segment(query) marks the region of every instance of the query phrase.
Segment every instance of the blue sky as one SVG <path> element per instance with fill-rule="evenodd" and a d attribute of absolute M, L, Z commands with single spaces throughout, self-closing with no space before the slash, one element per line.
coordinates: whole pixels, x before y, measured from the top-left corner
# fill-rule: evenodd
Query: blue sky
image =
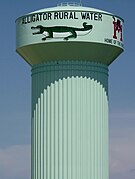
<path fill-rule="evenodd" d="M 7 179 L 30 179 L 30 129 L 31 107 L 31 70 L 27 63 L 15 52 L 15 42 L 16 44 L 15 35 L 15 19 L 18 17 L 35 10 L 52 6 L 65 1 L 59 0 L 39 0 L 41 1 L 33 0 L 27 0 L 17 1 L 5 0 L 0 2 L 0 37 L 1 41 L 0 48 L 0 178 Z M 135 102 L 135 61 L 134 57 L 135 45 L 135 36 L 134 31 L 135 24 L 134 15 L 135 1 L 121 0 L 82 0 L 83 6 L 93 7 L 111 12 L 122 17 L 125 20 L 124 35 L 125 52 L 109 67 L 109 84 L 110 128 L 110 179 L 135 179 Z"/>

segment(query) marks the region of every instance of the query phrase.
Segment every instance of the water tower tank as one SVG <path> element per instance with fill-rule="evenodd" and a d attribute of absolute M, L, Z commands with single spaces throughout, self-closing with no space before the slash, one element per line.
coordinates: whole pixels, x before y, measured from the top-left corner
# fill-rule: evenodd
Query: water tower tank
<path fill-rule="evenodd" d="M 123 51 L 123 19 L 110 13 L 93 8 L 83 7 L 75 3 L 63 3 L 56 7 L 42 9 L 25 15 L 16 19 L 16 51 L 31 65 L 32 71 L 32 124 L 31 128 L 32 132 L 32 179 L 69 179 L 73 178 L 82 179 L 108 179 L 108 90 L 108 67 Z"/>

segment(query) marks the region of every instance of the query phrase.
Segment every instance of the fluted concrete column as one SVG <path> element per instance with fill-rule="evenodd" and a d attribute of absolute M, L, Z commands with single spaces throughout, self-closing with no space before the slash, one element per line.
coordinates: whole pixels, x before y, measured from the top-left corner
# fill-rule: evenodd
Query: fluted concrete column
<path fill-rule="evenodd" d="M 32 71 L 32 179 L 108 179 L 108 69 L 106 65 L 85 61 L 56 61 L 35 65 L 33 66 Z"/>

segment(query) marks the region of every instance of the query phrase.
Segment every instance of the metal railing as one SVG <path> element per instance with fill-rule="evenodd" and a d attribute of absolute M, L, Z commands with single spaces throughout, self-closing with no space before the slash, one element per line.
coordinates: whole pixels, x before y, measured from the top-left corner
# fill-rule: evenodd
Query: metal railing
<path fill-rule="evenodd" d="M 82 6 L 82 3 L 80 2 L 64 2 L 57 4 L 57 6 Z"/>

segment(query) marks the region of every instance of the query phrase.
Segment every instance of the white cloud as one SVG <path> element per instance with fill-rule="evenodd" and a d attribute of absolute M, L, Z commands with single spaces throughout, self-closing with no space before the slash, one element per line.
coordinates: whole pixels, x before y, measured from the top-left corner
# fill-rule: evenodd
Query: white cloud
<path fill-rule="evenodd" d="M 23 179 L 25 178 L 30 179 L 30 145 L 18 145 L 14 146 L 10 146 L 9 148 L 0 149 L 0 178 L 9 179 Z"/>
<path fill-rule="evenodd" d="M 115 111 L 111 111 L 110 113 L 110 117 L 114 120 L 116 119 L 123 120 L 135 120 L 135 110 L 130 110 L 126 109 L 128 110 Z"/>
<path fill-rule="evenodd" d="M 110 118 L 111 116 L 110 133 L 110 179 L 135 179 L 135 113 L 132 111 L 124 111 L 120 112 L 115 112 L 111 113 Z"/>
<path fill-rule="evenodd" d="M 133 144 L 133 141 L 129 139 L 125 139 L 125 141 L 123 140 L 118 140 L 116 141 L 111 144 L 110 145 L 110 172 L 113 173 L 129 171 L 133 170 L 135 167 L 135 141 Z"/>

